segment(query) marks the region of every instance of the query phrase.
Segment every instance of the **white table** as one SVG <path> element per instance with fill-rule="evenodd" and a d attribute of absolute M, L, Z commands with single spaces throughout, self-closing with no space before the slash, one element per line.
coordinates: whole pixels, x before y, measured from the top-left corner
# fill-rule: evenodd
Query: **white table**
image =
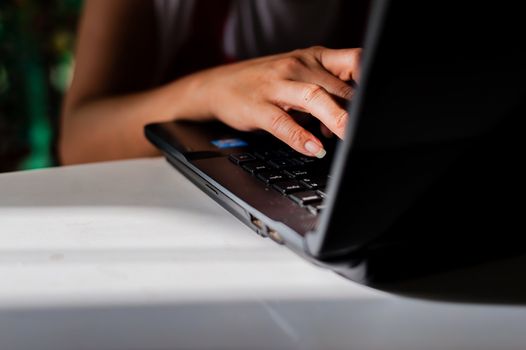
<path fill-rule="evenodd" d="M 400 298 L 363 287 L 312 265 L 281 246 L 257 236 L 191 184 L 160 158 L 88 165 L 0 175 L 0 349 L 75 349 L 149 349 L 426 349 L 526 349 L 526 307 L 450 304 Z"/>

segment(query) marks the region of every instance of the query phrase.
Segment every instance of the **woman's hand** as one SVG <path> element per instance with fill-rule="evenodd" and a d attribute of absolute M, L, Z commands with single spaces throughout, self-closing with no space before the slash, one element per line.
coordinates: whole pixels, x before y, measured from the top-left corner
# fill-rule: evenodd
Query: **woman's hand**
<path fill-rule="evenodd" d="M 348 119 L 348 112 L 338 104 L 335 99 L 351 100 L 353 89 L 347 82 L 359 80 L 361 48 L 335 50 L 322 47 L 313 47 L 307 49 L 297 50 L 290 53 L 260 58 L 209 70 L 202 73 L 200 89 L 206 102 L 206 108 L 209 113 L 234 128 L 245 131 L 261 129 L 269 132 L 299 152 L 311 156 L 322 158 L 326 153 L 321 142 L 313 135 L 298 124 L 286 111 L 292 109 L 309 113 L 321 121 L 324 126 L 339 137 L 343 139 Z"/>

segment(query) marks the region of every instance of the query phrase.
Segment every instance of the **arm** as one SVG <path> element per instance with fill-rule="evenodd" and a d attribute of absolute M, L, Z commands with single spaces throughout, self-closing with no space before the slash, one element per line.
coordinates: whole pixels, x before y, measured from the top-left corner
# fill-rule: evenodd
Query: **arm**
<path fill-rule="evenodd" d="M 155 118 L 159 120 L 167 120 L 176 115 L 185 115 L 195 110 L 195 106 L 188 110 L 191 102 L 183 95 L 188 95 L 189 87 L 181 81 L 177 86 L 153 87 L 156 45 L 154 9 L 151 1 L 137 0 L 88 0 L 85 4 L 79 32 L 74 79 L 64 102 L 62 120 L 62 130 L 59 147 L 61 161 L 66 164 L 153 155 L 156 151 L 143 137 L 143 125 Z"/>
<path fill-rule="evenodd" d="M 206 119 L 214 117 L 236 128 L 243 130 L 265 129 L 298 151 L 311 156 L 322 155 L 323 146 L 319 140 L 295 123 L 286 110 L 295 109 L 311 113 L 338 136 L 343 137 L 347 114 L 334 100 L 333 96 L 349 99 L 353 91 L 343 80 L 357 80 L 360 49 L 333 50 L 317 47 L 274 56 L 265 57 L 203 71 L 159 87 L 153 86 L 155 61 L 153 56 L 156 41 L 153 2 L 141 0 L 87 0 L 80 29 L 75 76 L 64 105 L 62 123 L 62 134 L 59 149 L 62 162 L 66 164 L 154 155 L 156 152 L 143 136 L 143 126 L 149 122 L 179 119 Z"/>

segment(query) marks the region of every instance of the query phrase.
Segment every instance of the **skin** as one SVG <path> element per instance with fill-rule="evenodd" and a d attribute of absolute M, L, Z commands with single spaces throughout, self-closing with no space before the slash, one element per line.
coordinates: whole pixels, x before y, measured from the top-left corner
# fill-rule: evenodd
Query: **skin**
<path fill-rule="evenodd" d="M 340 138 L 344 137 L 348 114 L 335 100 L 340 99 L 351 100 L 353 91 L 348 81 L 358 81 L 361 52 L 360 48 L 336 50 L 314 47 L 278 55 L 263 57 L 213 68 L 190 75 L 161 86 L 155 86 L 152 78 L 155 74 L 156 61 L 151 53 L 157 51 L 153 1 L 135 0 L 87 0 L 81 22 L 77 50 L 77 61 L 72 85 L 65 99 L 62 117 L 62 132 L 59 144 L 59 155 L 63 164 L 72 164 L 158 155 L 157 150 L 143 137 L 143 126 L 149 123 L 181 119 L 206 120 L 216 118 L 233 127 L 245 131 L 264 129 L 285 142 L 297 151 L 309 156 L 323 156 L 323 145 L 318 139 L 299 125 L 287 112 L 292 109 L 310 113 L 324 125 L 325 133 L 332 132 Z"/>

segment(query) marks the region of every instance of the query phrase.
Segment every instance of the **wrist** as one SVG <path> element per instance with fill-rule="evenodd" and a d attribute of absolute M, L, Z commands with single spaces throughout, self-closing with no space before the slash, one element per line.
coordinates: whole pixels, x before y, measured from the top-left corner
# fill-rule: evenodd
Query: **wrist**
<path fill-rule="evenodd" d="M 211 118 L 215 116 L 214 101 L 214 90 L 211 86 L 214 78 L 211 70 L 206 70 L 189 76 L 187 77 L 189 86 L 189 91 L 195 108 L 196 118 Z"/>
<path fill-rule="evenodd" d="M 167 121 L 181 119 L 194 119 L 196 120 L 209 118 L 212 114 L 209 107 L 210 104 L 207 95 L 207 88 L 206 80 L 198 73 L 178 79 L 156 89 L 150 93 L 150 99 L 157 102 L 156 104 L 160 113 L 157 117 Z"/>

